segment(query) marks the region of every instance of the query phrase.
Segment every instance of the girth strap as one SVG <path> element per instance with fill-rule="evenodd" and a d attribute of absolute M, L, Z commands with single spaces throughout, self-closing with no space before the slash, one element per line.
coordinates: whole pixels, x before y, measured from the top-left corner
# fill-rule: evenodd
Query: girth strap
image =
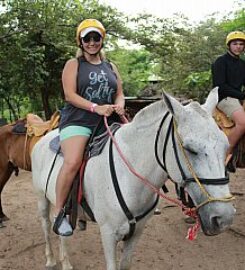
<path fill-rule="evenodd" d="M 157 204 L 159 199 L 159 194 L 157 197 L 153 205 L 146 211 L 142 214 L 136 217 L 133 215 L 127 206 L 120 189 L 117 177 L 113 159 L 113 142 L 111 138 L 109 148 L 109 162 L 112 180 L 117 197 L 121 207 L 123 210 L 129 222 L 129 232 L 128 234 L 124 236 L 123 241 L 125 241 L 131 238 L 135 231 L 136 223 L 137 222 L 146 216 L 155 208 Z"/>
<path fill-rule="evenodd" d="M 56 160 L 61 150 L 60 146 L 54 157 L 53 161 L 51 165 L 51 167 L 48 174 L 46 182 L 45 191 L 45 198 L 47 198 L 47 192 L 50 178 L 55 165 Z"/>

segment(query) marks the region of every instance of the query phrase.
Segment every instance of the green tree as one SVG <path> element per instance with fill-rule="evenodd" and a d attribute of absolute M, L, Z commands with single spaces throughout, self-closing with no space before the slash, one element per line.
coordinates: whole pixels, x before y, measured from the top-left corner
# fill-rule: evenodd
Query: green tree
<path fill-rule="evenodd" d="M 144 87 L 151 72 L 151 60 L 150 53 L 143 49 L 137 50 L 136 49 L 132 50 L 122 49 L 118 48 L 109 52 L 108 55 L 109 59 L 117 64 L 122 78 L 124 91 L 126 95 L 130 96 L 134 96 L 138 94 L 139 90 Z"/>

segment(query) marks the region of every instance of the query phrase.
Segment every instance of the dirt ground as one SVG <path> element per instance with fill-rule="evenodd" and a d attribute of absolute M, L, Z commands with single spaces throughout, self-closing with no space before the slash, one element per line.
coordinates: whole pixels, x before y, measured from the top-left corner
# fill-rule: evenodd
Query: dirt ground
<path fill-rule="evenodd" d="M 148 223 L 134 253 L 132 269 L 141 270 L 158 270 L 162 269 L 167 270 L 224 270 L 245 270 L 245 195 L 245 170 L 240 170 L 235 174 L 231 175 L 231 191 L 236 195 L 236 199 L 235 203 L 237 211 L 233 225 L 228 231 L 220 235 L 213 237 L 204 236 L 200 231 L 197 238 L 194 242 L 185 239 L 187 231 L 189 225 L 184 222 L 184 217 L 180 209 L 161 200 L 159 206 L 162 212 L 160 216 L 154 216 Z M 29 172 L 21 171 L 18 177 L 13 176 L 7 184 L 2 195 L 3 207 L 10 220 L 4 223 L 6 227 L 0 229 L 0 270 L 41 270 L 45 269 L 45 255 L 44 253 L 45 245 L 39 218 L 37 214 L 37 204 L 35 195 L 32 189 L 31 176 Z M 74 234 L 70 239 L 70 249 L 71 261 L 75 270 L 93 270 L 91 269 L 101 270 L 105 269 L 105 262 L 98 227 L 96 224 L 89 223 L 86 231 L 82 232 L 77 229 Z M 58 258 L 58 237 L 52 233 L 52 237 L 55 252 Z M 170 182 L 168 186 L 172 190 L 172 185 Z M 59 264 L 55 269 L 61 269 Z"/>

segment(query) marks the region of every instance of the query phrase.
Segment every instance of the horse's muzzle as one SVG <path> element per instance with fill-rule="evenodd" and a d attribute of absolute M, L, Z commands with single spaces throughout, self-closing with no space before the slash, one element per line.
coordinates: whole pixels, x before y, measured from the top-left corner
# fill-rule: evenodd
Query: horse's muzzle
<path fill-rule="evenodd" d="M 228 229 L 232 224 L 236 210 L 230 202 L 225 203 L 221 202 L 213 202 L 213 203 L 203 206 L 203 208 L 199 209 L 199 212 L 198 212 L 201 225 L 203 231 L 205 235 L 209 236 L 213 236 L 221 233 Z M 211 214 L 208 213 L 213 213 Z"/>

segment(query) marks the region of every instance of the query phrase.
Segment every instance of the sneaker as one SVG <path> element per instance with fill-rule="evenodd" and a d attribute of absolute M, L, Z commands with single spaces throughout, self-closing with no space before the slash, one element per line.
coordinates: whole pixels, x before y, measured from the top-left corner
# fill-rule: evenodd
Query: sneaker
<path fill-rule="evenodd" d="M 57 228 L 53 231 L 57 234 L 61 236 L 71 236 L 73 234 L 73 230 L 66 217 L 63 217 L 61 222 L 58 223 L 60 224 L 56 224 L 58 220 L 57 219 L 55 216 L 54 221 L 54 229 L 55 227 Z"/>
<path fill-rule="evenodd" d="M 87 226 L 87 222 L 83 220 L 80 219 L 78 222 L 79 229 L 82 231 L 85 231 Z"/>

